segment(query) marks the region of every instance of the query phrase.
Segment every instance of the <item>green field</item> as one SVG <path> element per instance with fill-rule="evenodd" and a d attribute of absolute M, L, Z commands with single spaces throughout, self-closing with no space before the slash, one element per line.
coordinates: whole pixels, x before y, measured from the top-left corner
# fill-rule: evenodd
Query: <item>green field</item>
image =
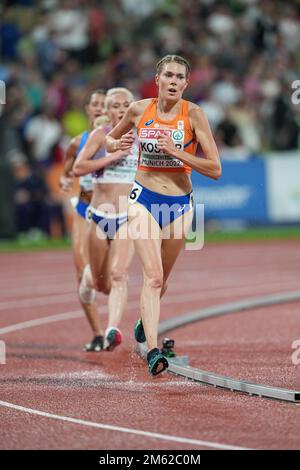
<path fill-rule="evenodd" d="M 287 239 L 293 240 L 298 239 L 300 242 L 300 225 L 299 227 L 279 228 L 263 228 L 251 229 L 243 231 L 235 232 L 221 232 L 207 233 L 205 236 L 205 242 L 211 243 L 212 242 L 216 243 L 229 242 L 236 242 L 250 241 L 273 240 L 278 240 Z"/>
<path fill-rule="evenodd" d="M 9 252 L 32 251 L 48 250 L 59 249 L 70 249 L 71 245 L 71 241 L 68 239 L 62 239 L 54 240 L 43 238 L 38 240 L 26 239 L 23 236 L 21 239 L 17 239 L 12 241 L 0 241 L 0 252 Z"/>
<path fill-rule="evenodd" d="M 221 243 L 254 241 L 269 240 L 300 240 L 300 227 L 292 227 L 288 228 L 270 228 L 250 229 L 245 231 L 231 232 L 223 232 L 205 233 L 205 243 Z M 64 249 L 70 249 L 71 245 L 71 241 L 68 239 L 63 239 L 53 240 L 42 237 L 35 239 L 23 237 L 12 241 L 0 241 L 0 252 L 33 251 L 41 250 Z"/>

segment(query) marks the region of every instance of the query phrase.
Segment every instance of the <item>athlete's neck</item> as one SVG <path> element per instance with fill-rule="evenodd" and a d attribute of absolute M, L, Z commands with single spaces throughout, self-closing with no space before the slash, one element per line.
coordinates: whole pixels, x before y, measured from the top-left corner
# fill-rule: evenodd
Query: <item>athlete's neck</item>
<path fill-rule="evenodd" d="M 157 110 L 162 114 L 177 114 L 180 104 L 180 100 L 174 102 L 174 100 L 170 100 L 158 97 L 157 106 Z"/>

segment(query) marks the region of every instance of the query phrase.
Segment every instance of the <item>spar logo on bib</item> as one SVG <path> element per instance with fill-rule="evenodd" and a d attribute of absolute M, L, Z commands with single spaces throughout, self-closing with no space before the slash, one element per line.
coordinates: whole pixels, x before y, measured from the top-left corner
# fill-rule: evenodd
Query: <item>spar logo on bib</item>
<path fill-rule="evenodd" d="M 172 130 L 170 129 L 152 129 L 154 128 L 148 129 L 142 128 L 140 131 L 139 138 L 142 139 L 153 139 L 157 140 L 158 136 L 164 134 L 169 136 L 172 137 Z"/>

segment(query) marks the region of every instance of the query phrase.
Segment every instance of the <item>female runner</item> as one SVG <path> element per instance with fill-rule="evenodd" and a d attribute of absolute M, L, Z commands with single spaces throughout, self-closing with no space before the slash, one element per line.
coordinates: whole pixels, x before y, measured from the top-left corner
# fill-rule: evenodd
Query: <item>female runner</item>
<path fill-rule="evenodd" d="M 157 336 L 160 311 L 160 298 L 166 290 L 168 277 L 184 243 L 184 237 L 192 221 L 193 209 L 192 186 L 190 176 L 192 169 L 215 180 L 221 176 L 221 166 L 217 148 L 207 120 L 201 108 L 195 104 L 182 99 L 183 93 L 187 86 L 190 73 L 190 66 L 187 60 L 177 55 L 167 55 L 157 63 L 155 80 L 158 87 L 158 98 L 141 100 L 131 104 L 124 117 L 106 137 L 107 151 L 127 150 L 132 144 L 133 138 L 129 131 L 135 126 L 138 132 L 139 148 L 139 159 L 137 175 L 129 199 L 129 229 L 137 226 L 137 218 L 145 228 L 142 235 L 134 233 L 135 248 L 142 264 L 144 280 L 141 296 L 141 318 L 135 326 L 135 338 L 141 342 L 147 340 L 148 351 L 147 358 L 150 374 L 156 375 L 168 367 L 167 360 L 157 347 Z M 195 156 L 198 143 L 205 158 L 200 158 Z"/>

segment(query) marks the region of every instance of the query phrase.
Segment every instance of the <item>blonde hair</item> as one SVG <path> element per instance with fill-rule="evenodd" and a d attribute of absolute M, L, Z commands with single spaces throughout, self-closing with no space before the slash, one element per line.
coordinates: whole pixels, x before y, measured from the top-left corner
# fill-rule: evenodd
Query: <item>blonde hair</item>
<path fill-rule="evenodd" d="M 127 88 L 121 87 L 116 87 L 108 90 L 105 97 L 104 104 L 105 110 L 107 110 L 111 103 L 111 99 L 114 94 L 123 93 L 127 96 L 128 99 L 131 103 L 134 99 L 133 95 Z"/>
<path fill-rule="evenodd" d="M 98 128 L 104 125 L 109 123 L 110 122 L 109 118 L 105 115 L 101 115 L 103 116 L 99 116 L 93 121 L 93 125 L 94 129 Z"/>

